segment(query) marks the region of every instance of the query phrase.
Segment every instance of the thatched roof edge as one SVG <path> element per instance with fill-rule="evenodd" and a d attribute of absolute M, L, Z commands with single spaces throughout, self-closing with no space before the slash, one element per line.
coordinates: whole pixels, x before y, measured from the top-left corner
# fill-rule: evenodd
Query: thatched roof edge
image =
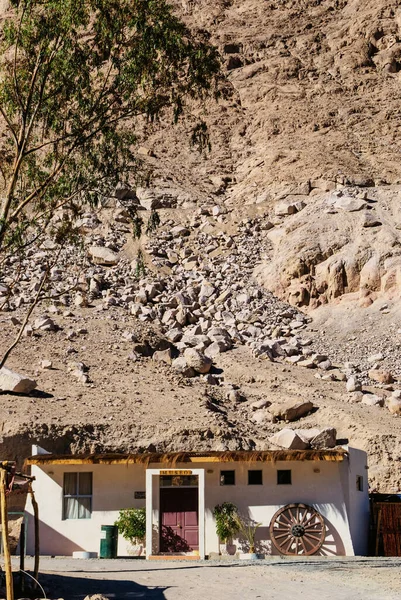
<path fill-rule="evenodd" d="M 160 463 L 174 466 L 180 463 L 219 462 L 270 462 L 274 463 L 280 461 L 318 461 L 341 462 L 348 456 L 347 451 L 343 449 L 313 450 L 284 450 L 248 451 L 218 451 L 197 452 L 139 453 L 132 454 L 116 453 L 63 455 L 42 454 L 29 457 L 25 462 L 26 466 L 50 464 L 54 465 L 103 464 L 107 465 L 118 464 L 141 464 L 147 467 L 153 463 Z"/>

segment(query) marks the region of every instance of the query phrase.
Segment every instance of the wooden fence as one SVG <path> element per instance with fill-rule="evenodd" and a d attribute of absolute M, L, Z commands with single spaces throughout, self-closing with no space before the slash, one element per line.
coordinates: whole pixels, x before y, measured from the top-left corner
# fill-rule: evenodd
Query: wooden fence
<path fill-rule="evenodd" d="M 401 501 L 397 499 L 397 501 L 377 501 L 373 497 L 371 501 L 372 515 L 372 530 L 373 538 L 371 548 L 375 556 L 392 556 L 401 557 Z"/>

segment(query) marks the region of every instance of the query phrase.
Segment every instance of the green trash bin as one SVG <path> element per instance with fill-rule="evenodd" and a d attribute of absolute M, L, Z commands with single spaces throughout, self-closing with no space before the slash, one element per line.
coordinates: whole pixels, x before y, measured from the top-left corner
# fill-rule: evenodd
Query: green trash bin
<path fill-rule="evenodd" d="M 118 533 L 118 527 L 114 525 L 102 525 L 101 528 L 100 551 L 99 558 L 113 559 L 117 557 Z"/>

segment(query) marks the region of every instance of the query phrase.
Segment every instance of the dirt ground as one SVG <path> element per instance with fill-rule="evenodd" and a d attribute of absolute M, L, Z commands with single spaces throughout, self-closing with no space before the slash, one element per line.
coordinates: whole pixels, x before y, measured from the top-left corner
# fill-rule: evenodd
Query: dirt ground
<path fill-rule="evenodd" d="M 230 562 L 193 562 L 165 561 L 157 562 L 121 559 L 113 560 L 79 560 L 67 558 L 41 558 L 41 581 L 50 598 L 62 598 L 66 600 L 83 600 L 87 594 L 100 593 L 111 599 L 120 600 L 139 598 L 158 600 L 206 600 L 213 598 L 220 600 L 285 600 L 296 597 L 311 600 L 398 600 L 401 583 L 401 558 L 337 558 L 323 559 L 311 557 L 297 560 L 280 558 L 259 561 L 253 564 L 244 561 Z M 28 559 L 26 568 L 33 567 Z"/>
<path fill-rule="evenodd" d="M 249 348 L 239 347 L 220 356 L 215 367 L 222 372 L 226 381 L 239 386 L 248 401 L 235 404 L 225 402 L 221 412 L 211 412 L 206 405 L 208 397 L 217 392 L 198 379 L 178 380 L 171 369 L 145 358 L 133 363 L 127 359 L 133 344 L 122 340 L 122 331 L 135 329 L 134 319 L 126 317 L 120 308 L 105 317 L 85 308 L 81 313 L 68 319 L 57 318 L 64 329 L 58 332 L 46 332 L 39 338 L 19 345 L 10 359 L 9 367 L 37 377 L 39 389 L 46 393 L 28 396 L 0 394 L 0 431 L 3 438 L 3 456 L 22 462 L 30 453 L 32 443 L 38 443 L 52 452 L 124 451 L 147 450 L 152 444 L 160 450 L 210 449 L 214 450 L 235 449 L 249 439 L 254 440 L 258 448 L 264 449 L 270 436 L 287 424 L 254 423 L 251 403 L 266 398 L 273 404 L 301 396 L 312 401 L 318 409 L 296 425 L 301 428 L 336 426 L 338 443 L 348 443 L 369 453 L 369 475 L 372 488 L 388 493 L 399 491 L 401 482 L 399 470 L 394 468 L 401 451 L 400 422 L 384 409 L 349 403 L 343 382 L 333 382 L 316 379 L 314 370 L 303 369 L 253 358 Z M 84 362 L 90 369 L 91 384 L 84 386 L 71 377 L 68 365 L 71 360 Z M 70 343 L 64 335 L 72 320 L 76 329 L 84 324 L 87 331 L 75 344 L 77 351 L 72 360 L 66 351 Z M 8 321 L 0 330 L 0 347 L 11 339 L 11 325 Z M 38 363 L 48 357 L 53 361 L 53 369 L 38 372 Z M 158 424 L 153 420 L 156 413 Z"/>

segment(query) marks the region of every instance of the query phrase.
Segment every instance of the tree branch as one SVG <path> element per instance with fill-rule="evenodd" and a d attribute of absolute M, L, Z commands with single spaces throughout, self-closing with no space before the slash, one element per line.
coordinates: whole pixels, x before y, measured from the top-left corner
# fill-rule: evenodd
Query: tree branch
<path fill-rule="evenodd" d="M 15 339 L 5 353 L 0 361 L 0 369 L 3 367 L 9 356 L 19 342 L 23 334 L 25 328 L 34 309 L 40 301 L 40 296 L 44 286 L 48 278 L 50 271 L 50 265 L 48 265 L 36 295 L 27 313 L 23 322 Z"/>
<path fill-rule="evenodd" d="M 18 29 L 16 39 L 14 50 L 13 69 L 13 79 L 15 91 L 16 98 L 21 110 L 21 115 L 23 120 L 22 127 L 24 126 L 24 108 L 18 84 L 17 75 L 17 59 L 19 43 L 21 28 L 23 19 L 26 11 L 26 6 L 22 10 L 18 25 Z"/>
<path fill-rule="evenodd" d="M 14 140 L 16 146 L 18 146 L 18 138 L 15 130 L 13 126 L 11 121 L 5 112 L 2 106 L 0 106 L 0 112 L 6 122 Z"/>
<path fill-rule="evenodd" d="M 33 93 L 41 61 L 42 52 L 42 48 L 40 47 L 38 51 L 38 53 L 34 70 L 32 74 L 30 85 L 25 107 L 25 113 L 28 114 L 30 105 L 33 95 Z"/>
<path fill-rule="evenodd" d="M 6 296 L 4 300 L 0 305 L 0 311 L 4 310 L 3 309 L 8 303 L 12 294 L 12 291 L 15 286 L 20 280 L 22 268 L 21 262 L 21 258 L 20 260 L 17 269 L 17 270 L 16 274 L 12 276 L 14 277 L 12 282 L 8 284 L 8 291 Z"/>
<path fill-rule="evenodd" d="M 35 153 L 42 149 L 51 145 L 56 145 L 64 141 L 73 136 L 74 135 L 70 133 L 58 138 L 43 143 L 37 146 L 33 147 L 26 151 L 25 151 L 24 155 L 25 157 L 31 155 L 29 154 Z"/>
<path fill-rule="evenodd" d="M 5 172 L 1 164 L 0 165 L 0 172 L 4 180 L 6 186 L 7 181 Z"/>
<path fill-rule="evenodd" d="M 49 74 L 50 74 L 50 68 L 53 60 L 56 55 L 57 51 L 57 47 L 52 50 L 52 51 L 48 60 L 40 89 L 39 96 L 35 109 L 34 109 L 30 120 L 25 138 L 24 150 L 31 134 L 32 129 L 34 125 L 37 114 L 42 104 L 45 89 Z M 28 115 L 30 101 L 31 101 L 33 93 L 33 87 L 36 80 L 37 71 L 32 78 L 31 88 L 29 94 L 27 102 L 27 113 Z M 24 152 L 24 157 L 29 153 Z M 38 62 L 37 64 L 38 68 L 39 68 Z M 36 65 L 35 70 L 36 72 Z"/>
<path fill-rule="evenodd" d="M 35 198 L 39 196 L 46 190 L 48 186 L 57 176 L 63 168 L 65 163 L 72 152 L 72 148 L 71 150 L 64 158 L 58 166 L 46 179 L 41 185 L 37 188 L 26 198 L 20 203 L 10 216 L 9 221 L 10 223 L 14 221 L 18 216 L 23 209 Z M 1 246 L 1 233 L 0 231 L 0 248 Z"/>

